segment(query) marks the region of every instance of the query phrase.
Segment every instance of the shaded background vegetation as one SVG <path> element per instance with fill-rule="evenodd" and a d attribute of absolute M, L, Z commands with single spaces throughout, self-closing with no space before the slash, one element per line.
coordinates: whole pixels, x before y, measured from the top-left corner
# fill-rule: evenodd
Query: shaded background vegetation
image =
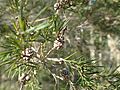
<path fill-rule="evenodd" d="M 27 73 L 27 76 L 31 79 L 24 82 L 24 89 L 27 90 L 119 90 L 120 88 L 120 73 L 119 75 L 120 70 L 119 66 L 120 62 L 120 42 L 119 38 L 120 30 L 120 0 L 70 0 L 66 3 L 59 4 L 56 10 L 55 3 L 61 3 L 56 0 L 0 0 L 0 36 L 1 34 L 0 41 L 0 68 L 1 66 L 0 73 L 0 90 L 19 90 L 21 81 L 18 80 L 18 78 Z M 59 49 L 54 48 L 55 41 L 59 33 L 64 27 L 68 27 L 64 35 L 64 45 Z M 25 57 L 22 52 L 26 52 L 26 49 L 32 47 L 35 49 L 29 59 L 23 59 L 27 57 Z M 66 1 L 62 0 L 60 1 Z"/>

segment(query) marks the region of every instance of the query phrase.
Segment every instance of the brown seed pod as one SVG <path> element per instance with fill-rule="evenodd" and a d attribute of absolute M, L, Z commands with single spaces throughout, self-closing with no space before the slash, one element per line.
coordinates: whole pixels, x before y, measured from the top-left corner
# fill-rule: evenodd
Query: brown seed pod
<path fill-rule="evenodd" d="M 28 48 L 27 48 L 23 51 L 22 52 L 22 56 L 23 60 L 27 60 L 26 61 L 30 60 L 35 53 L 36 53 L 34 48 L 32 47 Z"/>
<path fill-rule="evenodd" d="M 69 80 L 70 76 L 70 73 L 68 69 L 67 68 L 63 68 L 62 72 L 61 70 L 61 75 L 63 76 L 64 80 Z"/>
<path fill-rule="evenodd" d="M 57 12 L 59 12 L 60 9 L 65 7 L 65 5 L 70 5 L 71 4 L 71 0 L 57 0 L 57 1 L 54 5 L 54 10 Z"/>
<path fill-rule="evenodd" d="M 54 48 L 58 49 L 57 50 L 61 48 L 62 46 L 63 48 L 64 42 L 64 34 L 67 29 L 67 27 L 64 28 L 60 31 L 59 32 L 57 35 L 57 37 L 55 41 L 54 42 Z"/>

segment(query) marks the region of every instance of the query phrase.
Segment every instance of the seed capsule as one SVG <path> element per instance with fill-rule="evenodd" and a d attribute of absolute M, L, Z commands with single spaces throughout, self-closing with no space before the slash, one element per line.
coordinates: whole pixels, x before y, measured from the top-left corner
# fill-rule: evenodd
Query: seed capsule
<path fill-rule="evenodd" d="M 67 68 L 63 68 L 62 72 L 61 73 L 61 74 L 64 78 L 64 80 L 68 80 L 70 75 L 69 70 Z"/>

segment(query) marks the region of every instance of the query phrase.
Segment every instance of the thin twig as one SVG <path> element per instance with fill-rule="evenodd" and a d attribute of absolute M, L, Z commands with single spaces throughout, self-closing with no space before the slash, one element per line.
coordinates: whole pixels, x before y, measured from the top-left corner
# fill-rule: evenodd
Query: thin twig
<path fill-rule="evenodd" d="M 24 85 L 22 81 L 20 85 L 20 89 L 18 90 L 23 90 Z"/>
<path fill-rule="evenodd" d="M 45 55 L 44 59 L 46 59 L 51 52 L 57 48 L 55 47 L 53 47 L 53 48 L 49 50 L 47 54 Z"/>

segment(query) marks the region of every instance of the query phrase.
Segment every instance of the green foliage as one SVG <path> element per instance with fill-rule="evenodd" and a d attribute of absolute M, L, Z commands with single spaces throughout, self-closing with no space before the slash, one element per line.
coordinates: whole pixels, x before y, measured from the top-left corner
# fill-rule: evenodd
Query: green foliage
<path fill-rule="evenodd" d="M 98 57 L 96 59 L 92 59 L 91 54 L 89 49 L 91 49 L 93 43 L 97 50 L 107 48 L 107 42 L 106 38 L 105 34 L 111 33 L 119 36 L 119 7 L 119 1 L 115 0 L 104 1 L 100 0 L 73 0 L 63 1 L 62 3 L 49 0 L 9 0 L 5 2 L 9 2 L 6 7 L 10 13 L 9 20 L 10 24 L 6 23 L 2 23 L 2 27 L 0 32 L 2 36 L 0 42 L 1 42 L 0 47 L 1 48 L 0 55 L 0 66 L 2 74 L 6 75 L 14 81 L 18 81 L 18 85 L 20 90 L 26 89 L 27 90 L 82 90 L 80 89 L 87 90 L 119 90 L 120 86 L 119 87 L 120 79 L 120 73 L 118 72 L 119 66 L 116 67 L 114 66 L 109 69 L 109 67 L 104 67 L 107 65 L 102 64 Z M 106 39 L 102 43 L 100 40 L 100 36 L 101 32 L 104 33 L 102 38 Z M 94 27 L 95 31 L 93 33 L 92 31 Z M 77 33 L 77 27 L 79 31 Z M 96 52 L 96 57 L 98 54 Z M 80 22 L 82 25 L 81 27 Z M 108 10 L 108 12 L 105 11 Z M 2 19 L 3 18 L 1 14 Z"/>

